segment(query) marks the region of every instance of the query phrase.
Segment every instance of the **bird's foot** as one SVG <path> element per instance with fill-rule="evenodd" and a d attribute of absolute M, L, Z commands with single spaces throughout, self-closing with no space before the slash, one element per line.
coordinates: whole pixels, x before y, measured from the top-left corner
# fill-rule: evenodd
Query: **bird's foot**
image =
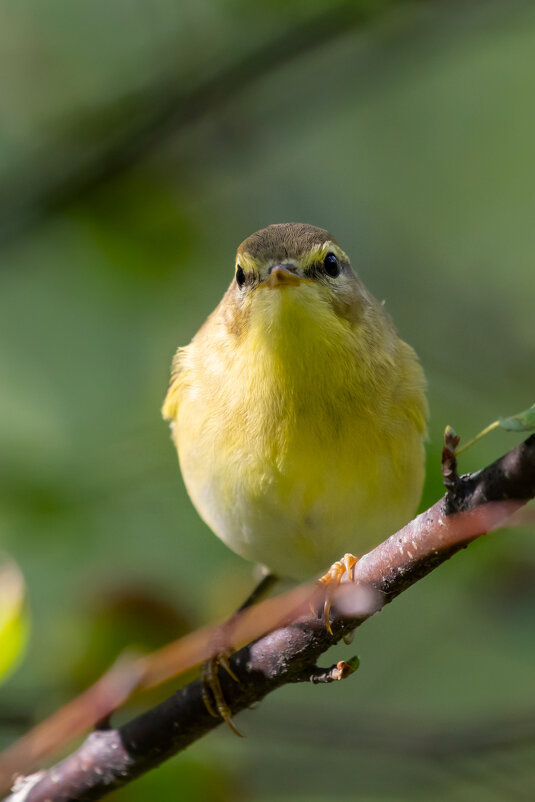
<path fill-rule="evenodd" d="M 325 625 L 328 632 L 332 635 L 332 630 L 330 622 L 330 612 L 332 604 L 332 600 L 330 596 L 330 591 L 338 587 L 342 581 L 345 575 L 347 575 L 347 581 L 354 582 L 354 567 L 358 561 L 357 557 L 350 553 L 346 553 L 341 560 L 336 561 L 323 576 L 319 578 L 318 584 L 326 590 L 326 598 L 324 603 L 323 614 Z"/>
<path fill-rule="evenodd" d="M 234 681 L 239 683 L 239 679 L 231 668 L 229 659 L 233 652 L 233 648 L 228 641 L 228 630 L 231 619 L 221 627 L 216 636 L 217 643 L 214 644 L 213 656 L 203 663 L 201 667 L 201 691 L 204 704 L 210 714 L 215 718 L 221 718 L 237 736 L 242 737 L 242 734 L 233 722 L 231 709 L 226 701 L 222 688 L 219 673 L 219 667 L 223 668 Z"/>
<path fill-rule="evenodd" d="M 230 665 L 229 659 L 234 650 L 231 640 L 233 628 L 239 614 L 257 602 L 271 587 L 277 580 L 274 574 L 264 572 L 262 578 L 240 607 L 216 632 L 211 644 L 212 657 L 202 664 L 201 669 L 202 697 L 208 711 L 214 718 L 222 718 L 234 733 L 242 737 L 242 734 L 233 722 L 230 708 L 226 701 L 221 684 L 219 672 L 220 665 L 227 672 L 234 681 L 240 682 Z"/>

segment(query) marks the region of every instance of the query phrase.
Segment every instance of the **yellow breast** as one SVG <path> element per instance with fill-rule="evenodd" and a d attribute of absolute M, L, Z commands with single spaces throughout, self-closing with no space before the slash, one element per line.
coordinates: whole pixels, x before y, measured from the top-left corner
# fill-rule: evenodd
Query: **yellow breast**
<path fill-rule="evenodd" d="M 388 318 L 376 303 L 365 309 L 356 324 L 337 314 L 318 296 L 313 286 L 259 292 L 242 327 L 231 334 L 221 307 L 212 316 L 189 346 L 179 352 L 177 375 L 164 405 L 164 413 L 172 422 L 173 435 L 188 493 L 203 519 L 231 548 L 246 558 L 267 565 L 273 572 L 298 578 L 309 577 L 322 570 L 347 551 L 362 553 L 408 520 L 417 505 L 423 480 L 423 445 L 426 411 L 423 374 L 412 349 L 397 337 Z"/>

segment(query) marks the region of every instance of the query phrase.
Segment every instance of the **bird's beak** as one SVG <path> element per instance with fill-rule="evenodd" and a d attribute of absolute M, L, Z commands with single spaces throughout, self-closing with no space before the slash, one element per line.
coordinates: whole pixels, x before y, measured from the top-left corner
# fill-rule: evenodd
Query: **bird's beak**
<path fill-rule="evenodd" d="M 289 265 L 275 265 L 270 271 L 267 280 L 260 285 L 261 286 L 271 289 L 293 286 L 297 286 L 301 283 L 301 279 L 296 272 L 297 268 Z"/>

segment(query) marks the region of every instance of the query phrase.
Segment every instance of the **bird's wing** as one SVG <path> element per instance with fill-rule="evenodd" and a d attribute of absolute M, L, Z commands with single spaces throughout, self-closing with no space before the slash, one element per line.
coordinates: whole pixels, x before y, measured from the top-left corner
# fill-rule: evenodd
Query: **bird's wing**
<path fill-rule="evenodd" d="M 182 351 L 185 349 L 179 349 L 176 354 L 173 361 L 170 384 L 162 407 L 162 415 L 165 420 L 173 421 L 177 416 L 180 400 L 181 390 L 183 383 Z"/>

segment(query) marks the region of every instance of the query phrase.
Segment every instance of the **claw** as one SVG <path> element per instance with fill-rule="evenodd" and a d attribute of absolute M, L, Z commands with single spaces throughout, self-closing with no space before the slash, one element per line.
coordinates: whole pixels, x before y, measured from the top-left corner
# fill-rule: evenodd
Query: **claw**
<path fill-rule="evenodd" d="M 342 639 L 346 645 L 351 645 L 351 642 L 352 644 L 354 638 L 355 630 L 351 630 L 343 635 Z"/>
<path fill-rule="evenodd" d="M 327 598 L 324 603 L 323 615 L 324 621 L 325 626 L 329 634 L 332 635 L 333 633 L 332 628 L 330 622 L 330 612 L 332 605 L 330 598 Z"/>
<path fill-rule="evenodd" d="M 330 622 L 330 612 L 332 604 L 329 594 L 330 587 L 337 587 L 341 582 L 346 573 L 348 582 L 354 582 L 354 567 L 359 559 L 350 553 L 346 553 L 341 560 L 336 561 L 322 577 L 317 582 L 326 589 L 327 597 L 324 604 L 323 615 L 326 628 L 329 634 L 333 634 Z"/>
<path fill-rule="evenodd" d="M 227 725 L 232 731 L 233 733 L 239 737 L 243 738 L 244 736 L 243 734 L 238 728 L 230 717 L 228 717 L 224 719 L 224 720 Z"/>
<path fill-rule="evenodd" d="M 234 615 L 229 618 L 216 632 L 212 644 L 212 657 L 201 665 L 201 693 L 204 704 L 209 714 L 215 718 L 221 718 L 237 736 L 244 737 L 232 720 L 230 708 L 225 699 L 221 685 L 219 674 L 220 665 L 234 681 L 240 683 L 228 660 L 234 650 L 231 643 L 231 637 L 236 616 L 256 602 L 266 593 L 278 579 L 272 574 L 266 573 Z"/>
<path fill-rule="evenodd" d="M 226 650 L 214 655 L 211 659 L 207 660 L 201 667 L 201 693 L 203 701 L 208 712 L 211 716 L 217 719 L 221 718 L 237 736 L 244 737 L 232 720 L 232 713 L 225 699 L 222 689 L 218 671 L 220 665 L 231 676 L 234 681 L 239 682 L 238 678 L 232 669 L 229 662 L 230 650 Z"/>
<path fill-rule="evenodd" d="M 240 683 L 238 678 L 232 669 L 229 662 L 229 653 L 223 652 L 225 653 L 220 654 L 218 660 L 219 665 L 222 666 L 229 675 L 235 682 Z"/>
<path fill-rule="evenodd" d="M 208 688 L 211 687 L 206 680 L 202 679 L 201 686 L 201 693 L 204 704 L 209 714 L 214 718 L 219 718 L 219 715 L 213 705 L 211 697 Z"/>

